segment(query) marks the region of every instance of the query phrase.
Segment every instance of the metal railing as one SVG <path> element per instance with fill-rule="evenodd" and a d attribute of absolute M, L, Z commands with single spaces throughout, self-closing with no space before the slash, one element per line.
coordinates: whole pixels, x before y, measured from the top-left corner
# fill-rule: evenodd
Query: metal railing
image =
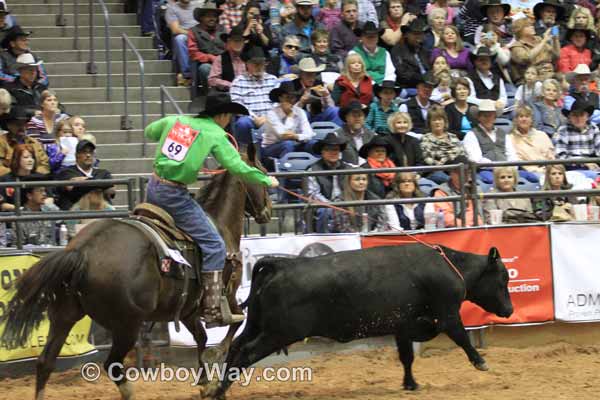
<path fill-rule="evenodd" d="M 183 112 L 177 103 L 164 85 L 160 84 L 160 97 L 161 107 L 160 105 L 161 112 L 161 116 L 164 117 L 166 116 L 165 105 L 165 97 L 169 102 L 175 109 L 178 114 L 182 116 Z"/>
<path fill-rule="evenodd" d="M 128 103 L 128 92 L 129 86 L 127 66 L 127 47 L 136 55 L 139 67 L 140 87 L 141 111 L 141 116 L 142 120 L 141 127 L 142 131 L 146 126 L 147 121 L 145 91 L 145 72 L 144 61 L 140 53 L 133 43 L 132 43 L 127 34 L 123 33 L 122 36 L 123 72 L 124 98 L 124 115 L 121 116 L 121 130 L 128 130 L 133 129 L 132 122 L 129 117 Z M 145 135 L 142 135 L 142 156 L 145 157 L 146 153 L 146 140 Z"/>

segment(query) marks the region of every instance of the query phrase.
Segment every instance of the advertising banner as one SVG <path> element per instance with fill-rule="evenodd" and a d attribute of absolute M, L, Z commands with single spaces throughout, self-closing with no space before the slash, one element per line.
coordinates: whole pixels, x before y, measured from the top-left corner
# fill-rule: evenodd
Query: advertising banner
<path fill-rule="evenodd" d="M 552 274 L 548 225 L 519 227 L 505 226 L 450 230 L 414 235 L 430 244 L 441 244 L 457 250 L 479 254 L 487 254 L 492 246 L 497 248 L 509 273 L 509 290 L 514 308 L 514 314 L 507 319 L 488 313 L 469 301 L 465 301 L 461 309 L 461 315 L 465 326 L 475 327 L 493 324 L 526 324 L 546 322 L 554 320 L 552 289 Z M 409 237 L 403 235 L 385 236 L 366 236 L 362 238 L 362 248 L 412 243 L 416 242 Z"/>
<path fill-rule="evenodd" d="M 598 246 L 600 242 L 600 224 L 556 224 L 551 227 L 552 245 L 552 253 L 554 272 L 554 296 L 556 319 L 568 322 L 581 322 L 600 321 L 600 265 L 598 257 Z"/>
<path fill-rule="evenodd" d="M 13 294 L 11 290 L 14 286 L 15 280 L 40 259 L 36 256 L 30 255 L 16 255 L 14 256 L 0 256 L 0 317 L 2 317 Z M 24 345 L 19 345 L 12 343 L 0 342 L 0 363 L 5 363 L 25 360 L 39 357 L 48 339 L 49 321 L 44 319 L 38 329 L 34 330 L 28 342 Z M 88 341 L 91 324 L 91 318 L 85 317 L 76 324 L 70 332 L 60 353 L 59 357 L 81 356 L 97 351 Z M 0 323 L 0 333 L 4 331 L 4 325 Z"/>

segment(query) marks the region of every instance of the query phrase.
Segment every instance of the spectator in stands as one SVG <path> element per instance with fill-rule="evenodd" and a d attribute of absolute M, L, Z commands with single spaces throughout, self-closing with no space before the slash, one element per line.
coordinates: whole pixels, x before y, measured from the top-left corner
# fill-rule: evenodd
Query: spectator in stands
<path fill-rule="evenodd" d="M 332 97 L 336 104 L 343 108 L 353 101 L 357 101 L 368 107 L 373 98 L 373 81 L 367 74 L 365 62 L 359 54 L 351 53 L 346 58 L 344 68 L 340 77 L 335 81 L 332 93 Z"/>
<path fill-rule="evenodd" d="M 374 87 L 375 99 L 371 102 L 370 109 L 366 123 L 367 127 L 374 132 L 382 135 L 386 135 L 390 133 L 388 122 L 388 118 L 394 113 L 398 111 L 398 107 L 392 102 L 400 93 L 401 89 L 395 86 L 395 80 L 385 80 L 380 85 L 376 84 Z"/>
<path fill-rule="evenodd" d="M 9 113 L 11 109 L 12 105 L 12 98 L 10 94 L 6 89 L 0 88 L 0 119 L 5 115 Z"/>
<path fill-rule="evenodd" d="M 73 136 L 77 137 L 80 140 L 82 140 L 84 135 L 86 135 L 86 125 L 85 121 L 81 116 L 75 115 L 76 116 L 71 116 L 69 119 L 69 123 L 71 126 L 73 130 Z"/>
<path fill-rule="evenodd" d="M 12 16 L 10 16 L 10 11 L 7 7 L 6 3 L 0 1 L 0 41 L 1 43 L 5 36 L 14 25 L 14 22 Z"/>
<path fill-rule="evenodd" d="M 493 70 L 499 74 L 506 82 L 512 82 L 509 71 L 511 54 L 510 50 L 508 47 L 501 44 L 499 35 L 496 33 L 494 24 L 483 24 L 481 41 L 480 39 L 478 46 L 483 46 L 487 47 L 495 57 L 495 64 Z"/>
<path fill-rule="evenodd" d="M 42 86 L 48 87 L 48 77 L 42 62 L 30 51 L 29 44 L 29 37 L 32 32 L 24 31 L 20 26 L 16 25 L 7 31 L 0 45 L 6 51 L 0 52 L 0 85 L 7 87 L 7 84 L 15 83 L 20 75 L 18 58 L 23 55 L 28 54 L 27 58 L 21 60 L 21 64 L 25 59 L 31 65 L 36 67 L 35 81 Z"/>
<path fill-rule="evenodd" d="M 282 83 L 279 87 L 272 90 L 269 95 L 270 100 L 278 105 L 266 113 L 266 120 L 262 143 L 262 156 L 265 158 L 281 158 L 286 154 L 294 151 L 311 152 L 313 146 L 316 142 L 313 138 L 315 134 L 310 125 L 305 112 L 300 108 L 295 105 L 297 100 L 300 96 L 300 92 L 296 90 L 294 83 L 288 81 Z"/>
<path fill-rule="evenodd" d="M 552 35 L 551 29 L 546 30 L 542 37 L 536 36 L 535 29 L 529 18 L 522 18 L 512 23 L 512 27 L 515 39 L 509 46 L 511 53 L 511 75 L 514 84 L 521 84 L 524 77 L 525 70 L 530 66 L 535 66 L 541 79 L 545 79 L 552 76 L 554 70 L 553 63 L 558 58 L 560 51 L 560 44 L 559 37 Z"/>
<path fill-rule="evenodd" d="M 33 146 L 26 144 L 19 144 L 15 146 L 14 152 L 10 161 L 9 173 L 1 177 L 2 182 L 16 182 L 24 180 L 41 179 L 46 175 L 36 173 L 36 155 Z M 8 187 L 0 189 L 0 196 L 5 202 L 1 207 L 2 211 L 14 210 L 15 199 L 14 197 L 16 193 L 14 188 Z"/>
<path fill-rule="evenodd" d="M 572 205 L 578 202 L 576 197 L 567 195 L 553 198 L 538 198 L 533 200 L 533 208 L 535 213 L 543 220 L 571 220 L 570 214 L 572 209 Z M 545 178 L 542 190 L 571 190 L 574 186 L 568 182 L 565 166 L 557 163 L 557 165 L 548 165 L 545 169 Z"/>
<path fill-rule="evenodd" d="M 376 134 L 365 127 L 365 119 L 369 109 L 357 101 L 352 101 L 347 106 L 340 109 L 340 118 L 344 121 L 344 125 L 335 132 L 347 144 L 342 152 L 342 160 L 347 163 L 356 166 L 363 164 L 366 160 L 359 156 L 358 150 L 366 143 L 370 141 Z"/>
<path fill-rule="evenodd" d="M 296 105 L 306 111 L 309 122 L 328 121 L 341 126 L 342 122 L 339 118 L 339 108 L 335 106 L 333 99 L 327 87 L 318 78 L 318 74 L 325 70 L 325 65 L 317 63 L 314 58 L 308 57 L 304 57 L 298 64 L 298 78 L 293 81 L 296 89 L 302 93 Z"/>
<path fill-rule="evenodd" d="M 359 150 L 359 156 L 367 161 L 359 167 L 362 168 L 373 169 L 386 168 L 394 168 L 396 166 L 389 156 L 393 150 L 387 139 L 379 135 L 375 135 L 369 142 L 363 144 Z M 368 190 L 375 194 L 380 198 L 384 198 L 387 193 L 392 189 L 392 183 L 395 177 L 396 173 L 392 172 L 380 172 L 369 176 Z"/>
<path fill-rule="evenodd" d="M 591 39 L 593 32 L 586 27 L 575 25 L 575 27 L 568 29 L 565 36 L 566 41 L 568 44 L 561 48 L 558 63 L 558 71 L 560 72 L 567 73 L 572 71 L 580 64 L 590 65 L 592 62 L 592 52 L 590 49 Z"/>
<path fill-rule="evenodd" d="M 319 13 L 316 18 L 319 23 L 323 24 L 325 30 L 329 31 L 341 22 L 341 10 L 338 3 L 338 0 L 325 0 L 323 7 L 320 8 Z"/>
<path fill-rule="evenodd" d="M 48 88 L 38 81 L 37 77 L 39 64 L 41 66 L 41 61 L 36 62 L 32 54 L 25 53 L 18 56 L 15 67 L 19 75 L 15 81 L 7 84 L 6 87 L 14 98 L 16 105 L 26 108 L 32 114 L 41 109 L 41 94 Z"/>
<path fill-rule="evenodd" d="M 431 100 L 430 99 L 433 89 L 438 83 L 431 73 L 429 73 L 424 76 L 418 76 L 412 84 L 416 84 L 416 96 L 410 99 L 399 107 L 399 111 L 409 113 L 411 117 L 414 132 L 418 134 L 424 134 L 427 128 L 426 125 L 429 109 L 434 105 L 439 105 Z"/>
<path fill-rule="evenodd" d="M 23 240 L 23 244 L 50 246 L 56 245 L 56 225 L 55 221 L 45 221 L 40 220 L 36 221 L 19 222 L 18 228 L 21 232 L 21 236 Z M 28 212 L 48 212 L 59 211 L 58 207 L 53 203 L 53 199 L 47 195 L 46 187 L 28 187 L 22 189 L 21 204 L 23 204 L 22 210 Z"/>
<path fill-rule="evenodd" d="M 296 13 L 293 20 L 283 26 L 281 32 L 280 36 L 282 40 L 288 36 L 294 36 L 298 38 L 300 47 L 299 51 L 306 54 L 310 54 L 311 35 L 314 30 L 324 28 L 324 26 L 315 20 L 312 14 L 314 5 L 315 6 L 319 4 L 316 0 L 294 0 L 294 4 L 296 9 Z"/>
<path fill-rule="evenodd" d="M 473 69 L 473 66 L 470 59 L 470 50 L 464 46 L 457 28 L 453 24 L 445 27 L 437 47 L 432 50 L 431 55 L 432 62 L 437 57 L 441 55 L 447 60 L 449 66 L 452 70 L 469 71 Z"/>
<path fill-rule="evenodd" d="M 482 100 L 479 105 L 478 120 L 478 124 L 464 136 L 463 143 L 468 158 L 473 162 L 479 163 L 499 161 L 515 161 L 517 157 L 511 140 L 507 140 L 507 132 L 500 128 L 495 126 L 497 108 L 495 102 L 491 100 Z"/>
<path fill-rule="evenodd" d="M 87 140 L 82 140 L 77 144 L 76 151 L 76 164 L 62 169 L 55 177 L 56 180 L 67 180 L 78 181 L 93 180 L 112 179 L 111 173 L 106 170 L 93 167 L 94 163 L 94 153 L 96 146 L 91 142 Z M 57 189 L 58 198 L 57 203 L 61 210 L 68 210 L 85 194 L 90 190 L 83 186 L 68 186 Z M 104 195 L 108 198 L 113 198 L 115 194 L 113 187 L 110 184 L 104 187 Z"/>
<path fill-rule="evenodd" d="M 188 30 L 188 40 L 187 44 L 189 53 L 189 58 L 193 61 L 197 63 L 198 77 L 198 82 L 206 93 L 208 86 L 207 82 L 212 64 L 216 58 L 222 54 L 225 50 L 225 43 L 221 38 L 221 34 L 225 32 L 224 28 L 218 25 L 218 17 L 224 10 L 217 9 L 215 3 L 207 2 L 200 7 L 194 8 L 194 19 L 199 23 Z"/>
<path fill-rule="evenodd" d="M 283 38 L 282 43 L 281 52 L 279 56 L 271 58 L 271 59 L 267 67 L 267 72 L 272 75 L 285 79 L 295 79 L 296 77 L 295 71 L 297 71 L 296 67 L 299 60 L 298 58 L 301 44 L 299 37 L 293 35 L 289 35 Z"/>
<path fill-rule="evenodd" d="M 565 124 L 566 120 L 562 113 L 560 108 L 557 103 L 561 96 L 561 88 L 558 81 L 554 79 L 546 79 L 542 85 L 542 99 L 533 103 L 534 121 L 536 129 L 544 132 L 551 138 L 560 126 Z"/>
<path fill-rule="evenodd" d="M 353 214 L 350 214 L 333 209 L 333 217 L 332 232 L 337 233 L 345 233 L 370 231 L 377 231 L 379 232 L 387 230 L 388 225 L 387 216 L 382 205 L 371 205 L 369 206 L 355 206 L 345 208 Z M 341 195 L 333 201 L 351 201 L 380 200 L 379 196 L 368 189 L 370 180 L 373 178 L 367 174 L 356 174 L 352 175 L 345 175 L 343 178 L 344 182 Z M 366 221 L 364 219 L 366 213 Z M 367 222 L 367 226 L 363 225 Z"/>
<path fill-rule="evenodd" d="M 318 29 L 313 31 L 311 36 L 312 48 L 312 56 L 318 64 L 325 64 L 324 72 L 329 72 L 340 73 L 343 68 L 343 61 L 339 56 L 330 52 L 329 32 L 323 29 Z"/>
<path fill-rule="evenodd" d="M 33 150 L 34 157 L 37 162 L 34 172 L 43 175 L 50 173 L 48 158 L 40 142 L 33 138 L 28 137 L 25 130 L 27 123 L 30 119 L 30 115 L 23 107 L 12 107 L 9 113 L 3 117 L 2 126 L 7 132 L 0 136 L 0 176 L 4 176 L 10 172 L 10 165 L 15 147 L 20 144 L 30 145 Z"/>
<path fill-rule="evenodd" d="M 465 182 L 461 187 L 460 182 L 460 173 L 459 169 L 454 169 L 448 170 L 449 180 L 443 183 L 437 188 L 433 190 L 432 195 L 437 198 L 443 198 L 449 196 L 460 196 L 464 193 L 470 194 L 472 185 L 472 175 L 470 171 L 471 166 L 469 161 L 464 155 L 460 155 L 453 159 L 449 159 L 444 163 L 445 165 L 460 164 L 465 164 L 466 168 L 465 173 Z M 436 213 L 443 212 L 444 217 L 445 227 L 464 226 L 461 217 L 462 213 L 461 202 L 438 202 L 434 203 Z M 473 226 L 474 207 L 472 199 L 466 200 L 466 209 L 464 210 L 466 223 L 465 226 Z"/>
<path fill-rule="evenodd" d="M 228 0 L 219 6 L 222 12 L 219 18 L 219 24 L 223 29 L 226 33 L 230 33 L 233 27 L 239 25 L 242 20 L 243 15 L 247 0 Z"/>
<path fill-rule="evenodd" d="M 314 148 L 314 152 L 321 155 L 321 159 L 312 165 L 308 170 L 311 171 L 336 170 L 349 169 L 353 167 L 340 159 L 341 152 L 345 150 L 348 141 L 332 132 L 331 131 L 326 137 L 315 144 Z M 326 203 L 330 202 L 335 198 L 341 196 L 343 188 L 343 183 L 338 175 L 324 175 L 322 176 L 308 176 L 308 182 L 307 195 L 313 199 Z M 330 231 L 332 213 L 330 208 L 320 208 L 316 210 L 316 231 L 322 233 Z"/>
<path fill-rule="evenodd" d="M 67 146 L 65 142 L 60 139 L 65 138 L 72 137 L 76 143 L 77 139 L 73 134 L 73 129 L 70 123 L 70 119 L 64 119 L 56 123 L 55 131 L 55 137 L 54 141 L 46 146 L 46 152 L 48 156 L 51 172 L 54 175 L 64 167 L 74 165 L 75 165 L 73 148 Z"/>
<path fill-rule="evenodd" d="M 515 114 L 513 126 L 507 140 L 511 141 L 512 145 L 515 150 L 518 161 L 546 160 L 551 160 L 555 158 L 554 151 L 554 147 L 550 139 L 546 133 L 533 127 L 533 111 L 528 105 L 523 105 L 518 107 Z M 540 176 L 544 174 L 544 167 L 532 165 L 522 167 L 527 171 L 534 173 Z"/>
<path fill-rule="evenodd" d="M 492 224 L 490 210 L 503 210 L 503 219 L 510 217 L 514 217 L 524 212 L 532 212 L 532 207 L 531 200 L 527 198 L 498 198 L 494 199 L 485 199 L 483 206 L 484 223 Z M 494 188 L 492 192 L 503 192 L 501 193 L 515 192 L 517 188 L 519 176 L 517 168 L 510 166 L 504 166 L 493 168 Z"/>
<path fill-rule="evenodd" d="M 384 31 L 381 37 L 385 47 L 389 49 L 401 42 L 403 34 L 401 28 L 407 25 L 418 16 L 409 12 L 405 12 L 404 4 L 402 0 L 391 0 L 387 2 L 387 13 L 384 19 L 380 20 L 380 26 Z"/>
<path fill-rule="evenodd" d="M 465 135 L 477 124 L 476 113 L 474 105 L 468 101 L 471 93 L 471 82 L 465 78 L 457 78 L 451 88 L 451 95 L 454 100 L 454 102 L 445 106 L 444 108 L 448 118 L 448 131 L 457 136 L 459 140 L 463 140 Z"/>
<path fill-rule="evenodd" d="M 544 0 L 537 3 L 533 8 L 533 12 L 535 19 L 535 34 L 542 37 L 548 30 L 555 26 L 561 30 L 557 36 L 562 36 L 563 33 L 560 24 L 565 20 L 565 8 L 563 4 L 557 0 Z"/>
<path fill-rule="evenodd" d="M 542 91 L 542 83 L 539 79 L 537 68 L 533 66 L 529 66 L 525 71 L 523 84 L 518 87 L 516 92 L 514 96 L 515 105 L 531 105 L 537 101 L 541 97 Z"/>
<path fill-rule="evenodd" d="M 106 186 L 88 186 L 81 188 L 83 194 L 79 200 L 70 208 L 70 211 L 76 212 L 77 211 L 112 211 L 116 209 L 106 198 L 105 192 Z M 73 237 L 77 234 L 79 229 L 84 225 L 95 221 L 95 219 L 86 219 L 84 220 L 68 220 L 66 223 L 68 230 L 69 237 Z"/>
<path fill-rule="evenodd" d="M 361 28 L 357 28 L 356 32 L 361 41 L 348 53 L 349 55 L 355 53 L 360 55 L 365 64 L 367 74 L 377 85 L 386 80 L 395 81 L 396 77 L 396 72 L 389 53 L 386 49 L 377 45 L 381 32 L 373 23 L 369 21 Z"/>
<path fill-rule="evenodd" d="M 431 213 L 435 212 L 434 203 L 406 203 L 402 204 L 389 205 L 385 206 L 390 228 L 400 230 L 410 230 L 423 229 L 425 224 L 424 216 L 426 212 Z M 424 193 L 420 190 L 418 183 L 418 175 L 414 172 L 399 172 L 396 176 L 392 184 L 392 189 L 385 199 L 417 198 L 426 197 Z"/>
<path fill-rule="evenodd" d="M 484 22 L 484 14 L 482 14 L 480 0 L 466 0 L 463 4 L 459 11 L 459 17 L 463 22 L 463 40 L 472 44 L 475 44 L 475 32 L 479 26 Z"/>
<path fill-rule="evenodd" d="M 502 78 L 492 72 L 492 64 L 495 58 L 491 51 L 486 47 L 478 47 L 475 52 L 471 55 L 475 66 L 475 70 L 469 73 L 468 77 L 470 85 L 470 96 L 468 100 L 471 104 L 479 105 L 482 100 L 493 100 L 497 112 L 501 114 L 508 101 L 504 81 Z"/>
<path fill-rule="evenodd" d="M 260 12 L 260 7 L 258 3 L 254 1 L 250 1 L 246 6 L 242 20 L 240 24 L 243 29 L 243 34 L 248 46 L 257 46 L 263 48 L 266 55 L 271 47 L 277 47 L 279 43 L 276 33 L 272 31 L 269 25 L 262 20 Z"/>
<path fill-rule="evenodd" d="M 355 35 L 354 31 L 358 26 L 358 5 L 357 0 L 342 0 L 341 8 L 342 14 L 342 21 L 331 30 L 330 40 L 331 52 L 336 55 L 342 58 L 346 58 L 347 53 L 359 42 L 359 38 Z"/>
<path fill-rule="evenodd" d="M 427 25 L 421 18 L 416 18 L 407 25 L 400 28 L 405 39 L 391 49 L 391 55 L 396 71 L 396 81 L 399 87 L 404 87 L 413 88 L 430 69 L 429 59 L 430 55 L 423 46 L 424 33 L 429 29 Z"/>
<path fill-rule="evenodd" d="M 375 8 L 373 0 L 357 0 L 358 10 L 358 21 L 361 26 L 368 22 L 373 22 L 377 26 L 379 26 L 379 20 L 377 12 Z"/>
<path fill-rule="evenodd" d="M 233 80 L 236 76 L 240 76 L 246 72 L 245 65 L 240 56 L 244 45 L 243 28 L 240 26 L 236 26 L 231 29 L 229 33 L 221 33 L 221 39 L 225 44 L 225 51 L 220 55 L 215 58 L 211 65 L 211 69 L 208 78 L 208 87 L 222 91 L 229 91 Z"/>
<path fill-rule="evenodd" d="M 569 93 L 564 100 L 564 108 L 570 108 L 571 104 L 576 101 L 585 102 L 592 106 L 594 112 L 590 115 L 592 122 L 597 124 L 600 123 L 600 95 L 595 91 L 591 90 L 591 72 L 588 66 L 584 64 L 579 64 L 572 73 L 568 75 L 568 79 L 571 85 L 569 89 Z"/>
<path fill-rule="evenodd" d="M 396 166 L 415 166 L 425 165 L 419 139 L 411 132 L 412 126 L 412 122 L 409 114 L 405 112 L 397 112 L 388 117 L 388 124 L 391 134 L 386 136 L 386 139 L 393 149 L 389 154 L 389 156 Z"/>
<path fill-rule="evenodd" d="M 434 9 L 428 14 L 427 19 L 430 29 L 430 30 L 425 33 L 423 42 L 423 46 L 429 54 L 433 49 L 438 47 L 440 45 L 443 34 L 446 27 L 446 20 L 447 14 L 444 9 L 436 8 L 438 9 Z M 435 60 L 436 56 L 431 58 Z"/>
<path fill-rule="evenodd" d="M 480 11 L 484 18 L 483 22 L 475 31 L 474 43 L 479 44 L 481 40 L 483 28 L 486 23 L 493 24 L 493 29 L 497 36 L 501 45 L 506 45 L 512 41 L 512 35 L 506 18 L 510 16 L 511 8 L 510 4 L 502 3 L 502 0 L 488 0 L 481 3 Z"/>
<path fill-rule="evenodd" d="M 33 116 L 27 125 L 27 135 L 40 141 L 45 148 L 49 144 L 54 142 L 55 138 L 54 134 L 55 130 L 54 129 L 57 122 L 68 118 L 68 115 L 61 112 L 59 108 L 59 103 L 55 92 L 46 89 L 41 95 L 41 114 Z"/>
<path fill-rule="evenodd" d="M 421 147 L 425 164 L 434 166 L 445 165 L 449 160 L 453 160 L 460 156 L 466 155 L 463 145 L 456 136 L 448 131 L 448 118 L 443 108 L 436 106 L 430 110 L 427 117 L 427 121 L 430 131 L 422 137 Z M 442 171 L 435 171 L 427 177 L 438 184 L 448 181 L 448 175 Z"/>
<path fill-rule="evenodd" d="M 265 55 L 261 47 L 252 46 L 246 48 L 242 53 L 241 57 L 246 65 L 246 73 L 236 77 L 232 83 L 230 90 L 231 101 L 244 105 L 249 111 L 250 115 L 238 118 L 234 125 L 234 130 L 237 141 L 243 144 L 247 144 L 253 142 L 252 130 L 257 130 L 261 131 L 263 126 L 266 121 L 266 112 L 272 109 L 272 103 L 269 98 L 269 94 L 275 87 L 279 86 L 279 82 L 275 76 L 265 73 Z"/>
<path fill-rule="evenodd" d="M 447 15 L 446 22 L 447 25 L 452 25 L 454 20 L 455 14 L 455 9 L 449 6 L 447 0 L 434 0 L 426 6 L 425 14 L 430 15 L 433 10 L 438 9 L 445 11 Z"/>
<path fill-rule="evenodd" d="M 577 100 L 569 107 L 562 110 L 568 120 L 567 124 L 559 128 L 556 133 L 554 138 L 555 144 L 555 154 L 558 159 L 597 157 L 600 156 L 600 130 L 596 124 L 590 122 L 589 119 L 593 111 L 593 106 L 580 100 Z M 587 163 L 584 167 L 591 171 L 585 175 L 593 179 L 595 178 L 600 168 L 596 163 Z M 583 166 L 569 166 L 570 168 L 581 169 Z"/>
<path fill-rule="evenodd" d="M 177 62 L 178 68 L 177 83 L 181 86 L 189 86 L 191 76 L 188 49 L 188 33 L 190 29 L 197 25 L 197 21 L 194 18 L 194 9 L 204 3 L 199 0 L 178 0 L 174 2 L 168 2 L 165 15 L 165 19 L 172 34 L 172 47 L 175 61 Z"/>

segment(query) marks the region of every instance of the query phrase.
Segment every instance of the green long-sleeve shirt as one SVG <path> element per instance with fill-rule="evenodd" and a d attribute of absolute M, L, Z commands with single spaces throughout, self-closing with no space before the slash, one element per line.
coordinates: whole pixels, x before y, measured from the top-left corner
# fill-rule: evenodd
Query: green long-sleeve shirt
<path fill-rule="evenodd" d="M 209 154 L 212 154 L 222 167 L 250 183 L 259 183 L 266 186 L 270 186 L 270 178 L 261 171 L 246 164 L 227 139 L 226 132 L 210 118 L 199 118 L 184 116 L 172 116 L 163 118 L 148 125 L 144 133 L 148 139 L 159 142 L 154 162 L 155 171 L 162 178 L 186 184 L 196 183 L 198 174 Z"/>

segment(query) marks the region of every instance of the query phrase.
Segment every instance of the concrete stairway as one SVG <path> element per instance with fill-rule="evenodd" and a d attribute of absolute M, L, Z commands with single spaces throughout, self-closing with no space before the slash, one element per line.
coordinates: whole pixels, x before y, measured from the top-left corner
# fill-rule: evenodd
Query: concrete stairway
<path fill-rule="evenodd" d="M 88 131 L 96 136 L 98 143 L 97 153 L 101 161 L 100 166 L 111 171 L 115 177 L 149 175 L 153 169 L 151 160 L 157 145 L 147 144 L 145 158 L 142 154 L 141 98 L 138 64 L 133 53 L 128 50 L 129 96 L 129 110 L 134 130 L 120 130 L 120 118 L 124 111 L 122 44 L 121 34 L 125 32 L 144 57 L 147 113 L 148 122 L 158 119 L 160 115 L 160 96 L 159 85 L 164 84 L 185 113 L 190 103 L 189 88 L 174 87 L 175 79 L 170 60 L 158 60 L 158 52 L 153 46 L 153 38 L 143 37 L 135 14 L 125 14 L 123 0 L 105 0 L 110 16 L 110 30 L 111 74 L 113 87 L 111 101 L 107 102 L 105 93 L 106 73 L 103 14 L 99 5 L 95 6 L 95 57 L 98 73 L 94 75 L 86 74 L 86 67 L 89 57 L 89 8 L 87 0 L 79 0 L 79 31 L 78 50 L 74 50 L 74 5 L 72 0 L 65 0 L 64 11 L 66 26 L 56 27 L 55 22 L 59 7 L 59 0 L 11 0 L 8 5 L 17 21 L 24 29 L 33 31 L 30 44 L 32 49 L 45 63 L 49 76 L 51 89 L 57 92 L 59 99 L 69 114 L 80 115 L 85 119 Z M 118 190 L 116 205 L 121 206 L 126 204 L 126 191 L 123 187 Z M 167 113 L 174 112 L 173 107 L 167 104 Z"/>

